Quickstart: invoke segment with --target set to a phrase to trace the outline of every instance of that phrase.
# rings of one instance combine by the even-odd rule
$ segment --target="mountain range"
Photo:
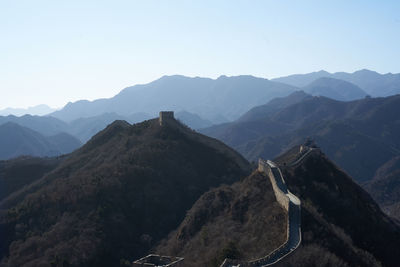
[[[101,99],[90,102],[88,101],[80,101],[68,104],[61,110],[54,112],[50,115],[65,121],[71,121],[78,118],[95,116],[107,112],[114,112],[121,115],[127,115],[139,112],[144,112],[154,116],[161,110],[172,110],[179,111],[184,110],[198,115],[204,119],[216,123],[233,120],[252,107],[264,103],[273,98],[279,96],[284,96],[294,91],[296,87],[251,76],[242,76],[230,77],[222,76],[215,80],[207,78],[192,78],[176,75],[174,76],[166,76],[147,84],[134,86],[126,88],[114,97],[107,99]]]
[[[55,111],[57,110],[44,104],[43,104],[32,107],[26,108],[7,108],[0,110],[0,116],[9,116],[7,115],[22,116],[28,114],[33,115],[37,115],[41,116],[46,115]]]
[[[397,92],[398,74],[381,74],[364,70],[353,73],[333,73],[321,72],[285,77],[272,81],[249,76],[221,77],[214,79],[167,76],[148,84],[127,88],[113,98],[72,103],[48,116],[0,116],[0,184],[0,266],[130,266],[132,260],[153,252],[185,257],[185,266],[219,266],[226,257],[245,261],[264,256],[284,242],[289,214],[277,204],[271,184],[265,175],[256,170],[249,174],[258,158],[273,159],[281,168],[289,189],[302,200],[302,244],[293,254],[279,262],[277,266],[396,266],[400,236],[400,140],[400,95],[390,95]],[[306,141],[312,140],[320,147],[296,164],[290,163],[302,155],[298,147]],[[150,119],[160,110],[175,110],[176,120],[170,118],[162,127],[157,119]],[[225,144],[239,151],[242,156]],[[200,134],[189,127],[209,136]]]
[[[175,120],[159,126],[158,118],[130,126],[126,121],[115,121],[79,149],[67,156],[54,168],[24,187],[18,187],[0,202],[0,230],[2,240],[0,244],[1,266],[71,265],[76,266],[116,266],[125,259],[132,259],[147,253],[149,249],[178,225],[197,198],[206,191],[223,183],[230,184],[247,175],[251,168],[246,160],[237,153],[217,140],[198,134]],[[13,183],[14,179],[5,177],[3,181]]]
[[[331,73],[324,71],[314,72],[306,74],[297,74],[273,79],[271,80],[295,86],[300,88],[306,86],[311,83],[320,78],[333,78],[349,82],[359,87],[372,97],[378,97],[394,95],[400,93],[400,74],[395,74],[389,73],[385,74],[381,74],[370,70],[364,69],[351,73],[341,72]]]
[[[359,87],[349,82],[342,80],[332,78],[322,77],[312,82],[306,86],[302,87],[302,90],[312,95],[317,96],[324,96],[333,99],[343,101],[349,101],[364,98],[367,94]]]
[[[133,113],[144,112],[154,117],[159,110],[166,110],[185,111],[196,114],[202,118],[215,124],[235,120],[251,108],[265,103],[274,98],[284,96],[301,89],[314,95],[319,95],[347,101],[363,98],[367,95],[375,96],[387,96],[400,93],[400,74],[381,74],[367,70],[362,70],[352,73],[341,72],[332,74],[324,71],[300,75],[294,75],[270,80],[248,76],[221,76],[215,80],[197,77],[193,78],[178,75],[170,76],[165,76],[148,84],[138,85],[126,88],[114,97],[107,99],[99,99],[91,102],[84,100],[68,104],[62,109],[50,115],[68,122],[78,118],[96,116],[106,112],[113,112],[125,116]]]
[[[190,127],[197,129],[208,127],[215,124],[236,120],[253,107],[267,103],[271,99],[282,97],[300,89],[311,95],[328,97],[336,100],[349,101],[364,98],[368,93],[374,96],[380,96],[384,94],[376,90],[371,94],[371,89],[365,88],[373,84],[380,88],[390,87],[395,94],[399,83],[396,74],[387,74],[383,75],[367,70],[363,70],[352,73],[336,73],[332,74],[324,71],[301,75],[296,75],[270,80],[248,76],[222,76],[215,80],[206,78],[192,78],[176,75],[163,77],[150,83],[128,87],[112,98],[89,101],[84,100],[67,104],[63,109],[56,111],[45,117],[27,115],[18,117],[12,115],[5,117],[0,117],[0,124],[10,121],[39,132],[44,135],[52,135],[64,132],[73,135],[84,143],[114,120],[125,120],[131,123],[139,122],[155,116],[159,110],[175,110],[178,118]],[[365,77],[369,83],[363,83]]]
[[[368,98],[347,102],[333,100],[325,97],[311,97],[302,92],[297,92],[285,98],[277,99],[262,106],[254,108],[234,122],[215,126],[201,130],[206,134],[219,139],[238,150],[250,160],[256,160],[260,157],[269,158],[276,156],[292,146],[300,143],[309,138],[314,139],[328,155],[332,159],[358,181],[362,182],[372,179],[377,169],[383,164],[400,153],[398,114],[400,114],[400,95],[383,98]]]
[[[25,155],[42,157],[47,156],[55,156],[72,152],[75,149],[81,146],[81,141],[70,135],[65,133],[61,133],[51,136],[44,136],[35,131],[11,122],[9,122],[4,124],[0,125],[0,160],[12,158]]]
[[[115,113],[121,116],[130,116],[136,113],[146,113],[151,117],[156,115],[159,110],[167,110],[184,111],[198,115],[204,120],[209,121],[215,124],[234,120],[254,106],[264,104],[273,98],[285,96],[294,91],[300,89],[313,95],[320,95],[339,100],[349,101],[362,98],[367,94],[373,97],[387,96],[400,93],[400,74],[382,74],[364,69],[351,73],[342,72],[332,73],[322,71],[305,74],[297,74],[270,80],[245,75],[228,77],[224,76],[214,79],[196,77],[192,78],[179,75],[164,76],[159,79],[149,83],[127,87],[118,94],[111,98],[91,101],[83,100],[68,104],[62,109],[51,113],[52,116],[68,122],[81,118],[93,117],[108,113]],[[11,114],[19,116],[26,114],[37,115],[44,115],[51,112],[51,108],[44,105],[40,105],[26,110],[9,108],[7,112],[0,113],[0,115],[7,115]]]
[[[116,120],[125,120],[131,123],[137,123],[151,118],[151,116],[145,113],[135,113],[128,116],[124,116],[114,113],[104,113],[97,116],[77,119],[68,123],[56,118],[49,116],[38,116],[26,115],[18,117],[13,115],[5,116],[0,116],[0,125],[11,122],[33,130],[45,136],[50,136],[65,133],[69,134],[79,139],[83,143],[87,142],[90,138],[102,130],[111,123]],[[176,116],[179,120],[192,128],[196,129],[208,127],[213,124],[209,121],[200,118],[197,114],[190,113],[186,111],[181,111],[176,113]]]
[[[77,150],[61,158],[47,159],[23,158],[0,162],[0,183],[8,189],[0,201],[0,234],[2,238],[0,245],[0,266],[130,266],[132,261],[152,252],[185,257],[185,266],[218,266],[226,256],[247,260],[270,253],[285,240],[287,213],[276,201],[269,178],[257,170],[250,174],[251,166],[242,156],[219,141],[197,133],[175,119],[164,120],[162,127],[157,118],[132,125],[124,121],[115,121]],[[295,253],[282,262],[283,266],[293,265],[298,266],[322,265],[327,266],[396,266],[400,236],[400,227],[382,212],[372,198],[358,185],[317,149],[295,165],[289,163],[302,155],[297,145],[275,160],[281,168],[289,189],[302,200],[301,223],[302,243]],[[311,100],[317,97],[306,97]]]
[[[371,194],[386,213],[395,218],[400,219],[400,201],[399,194],[400,190],[398,157],[400,156],[400,145],[399,141],[400,131],[398,114],[400,114],[400,95],[381,98],[368,98],[347,102],[333,100],[325,97],[314,97],[300,91],[285,97],[275,99],[266,104],[252,109],[234,122],[214,126],[201,130],[201,132],[219,139],[236,149],[252,162],[260,158],[272,158],[282,153],[291,147],[301,143],[308,139],[314,140],[333,161],[350,175]]]

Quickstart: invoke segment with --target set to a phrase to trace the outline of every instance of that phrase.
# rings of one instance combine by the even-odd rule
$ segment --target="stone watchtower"
[[[166,122],[170,120],[174,120],[174,112],[172,111],[160,111],[159,114],[159,122],[161,127],[165,122]]]

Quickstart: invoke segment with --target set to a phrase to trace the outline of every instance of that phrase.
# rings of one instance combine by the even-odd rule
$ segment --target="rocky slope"
[[[178,255],[185,258],[185,266],[219,266],[226,257],[233,259],[255,259],[263,256],[284,243],[286,239],[287,215],[285,210],[276,202],[270,181],[265,175],[256,171],[242,181],[230,186],[223,186],[212,190],[202,195],[189,212],[184,220],[176,231],[170,234],[169,238],[165,240],[157,247],[156,252],[168,255]]]

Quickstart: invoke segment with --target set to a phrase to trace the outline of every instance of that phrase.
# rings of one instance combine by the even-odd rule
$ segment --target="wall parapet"
[[[287,235],[286,241],[279,247],[264,257],[250,261],[243,261],[228,259],[223,260],[225,261],[219,267],[245,267],[249,266],[254,267],[258,267],[271,266],[287,256],[297,249],[301,242],[301,201],[288,190],[279,167],[273,162],[269,160],[267,161],[259,159],[258,171],[266,174],[270,180],[277,202],[288,212]],[[301,160],[305,157],[301,157]]]
[[[282,177],[282,173],[281,175],[280,170],[272,161],[266,161],[262,159],[259,159],[259,166],[258,168],[260,172],[266,173],[269,178],[272,185],[275,196],[278,203],[287,211],[289,210],[289,204],[290,200],[286,193],[288,193],[286,185],[283,179],[276,178],[276,174]]]

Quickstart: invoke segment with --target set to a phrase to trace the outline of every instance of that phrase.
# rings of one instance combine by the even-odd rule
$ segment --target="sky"
[[[0,109],[8,107],[26,107],[42,104],[60,108],[70,101],[112,97],[125,87],[149,82],[162,76],[176,74],[216,78],[222,75],[232,76],[244,74],[267,78],[272,78],[298,73],[306,73],[323,69],[332,72],[341,71],[352,72],[365,68],[384,73],[400,73],[400,1],[340,0],[311,1],[307,0],[265,0],[261,1],[217,0],[186,1],[164,0],[155,1],[113,0],[70,0],[66,1],[42,0],[0,0]]]

